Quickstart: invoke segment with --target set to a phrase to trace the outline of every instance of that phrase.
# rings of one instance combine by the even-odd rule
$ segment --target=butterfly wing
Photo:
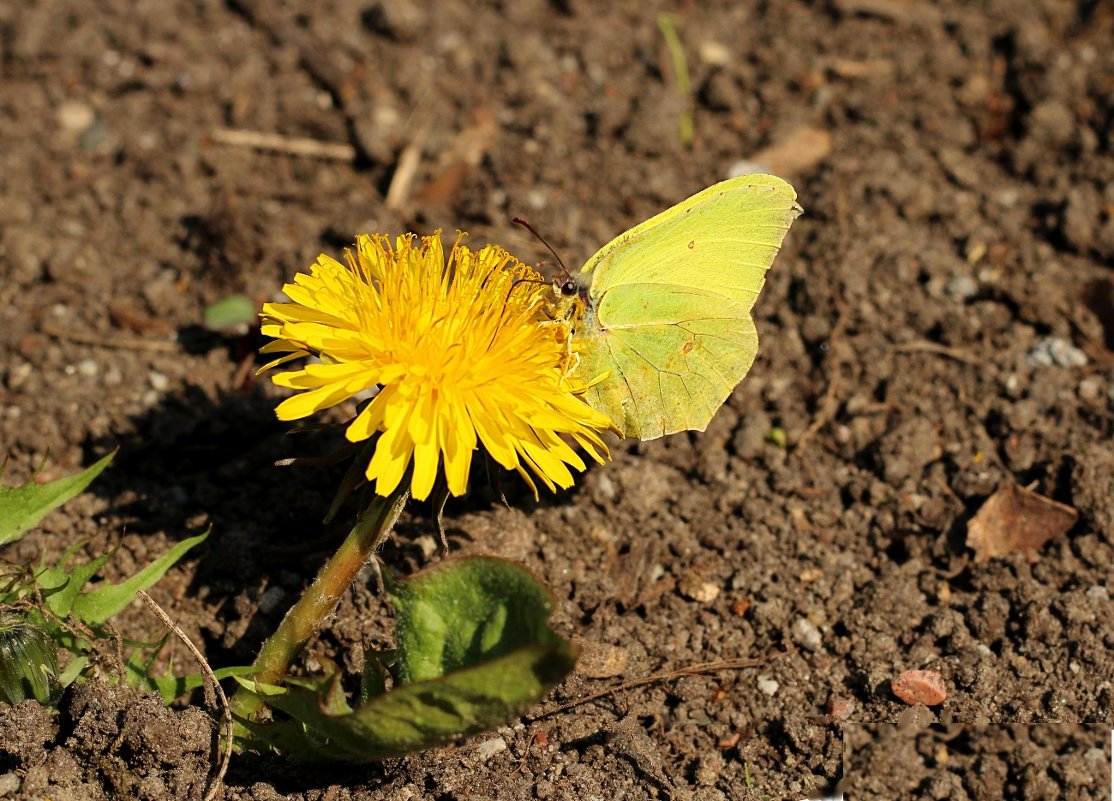
[[[757,353],[758,337],[750,313],[789,226],[801,212],[792,186],[774,176],[756,174],[736,178],[714,185],[615,238],[592,257],[581,272],[592,276],[582,323],[574,333],[574,346],[581,355],[577,375],[588,382],[607,374],[588,389],[586,399],[595,408],[609,415],[624,435],[645,440],[684,430],[704,430],[711,418],[748,371]]]

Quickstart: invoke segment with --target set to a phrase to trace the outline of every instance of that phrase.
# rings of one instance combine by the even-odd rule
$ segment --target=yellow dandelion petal
[[[425,442],[417,442],[414,446],[414,467],[411,492],[414,497],[422,499],[426,498],[432,490],[436,480],[440,458],[440,450],[439,443],[435,440],[431,439]]]
[[[368,439],[383,428],[384,412],[391,402],[391,397],[396,390],[392,385],[381,390],[379,394],[365,407],[349,425],[345,432],[346,439],[351,442],[360,442]]]
[[[291,397],[285,400],[276,407],[276,414],[279,419],[285,421],[297,420],[333,406],[348,399],[351,395],[343,384],[329,384]]]
[[[476,252],[463,245],[463,233],[446,255],[438,233],[432,237],[361,235],[343,263],[324,255],[283,289],[291,302],[263,306],[263,332],[274,339],[263,352],[282,355],[268,366],[276,366],[309,353],[323,362],[274,376],[276,384],[299,392],[277,406],[282,420],[298,419],[346,400],[364,390],[378,386],[379,392],[346,427],[346,438],[354,443],[377,437],[365,473],[379,494],[388,495],[406,479],[415,498],[427,498],[442,474],[451,495],[466,492],[474,450],[482,447],[497,464],[518,472],[537,495],[537,482],[553,490],[573,484],[573,471],[583,471],[586,463],[574,445],[598,463],[609,456],[600,433],[612,427],[610,419],[587,406],[569,375],[568,331],[548,307],[550,291],[544,280],[501,248],[489,245]]]

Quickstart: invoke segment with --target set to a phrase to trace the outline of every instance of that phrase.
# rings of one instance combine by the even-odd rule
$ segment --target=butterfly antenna
[[[557,253],[551,245],[534,229],[532,225],[522,218],[512,218],[512,223],[522,226],[526,229],[546,247],[555,258],[559,267],[564,274],[567,280],[573,281],[572,276]]]

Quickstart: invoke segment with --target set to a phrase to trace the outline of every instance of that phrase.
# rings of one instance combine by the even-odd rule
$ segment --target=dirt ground
[[[534,264],[548,255],[509,218],[526,216],[574,266],[613,235],[736,170],[765,166],[794,183],[806,213],[792,228],[755,311],[763,344],[753,371],[704,433],[614,446],[614,463],[588,472],[574,491],[535,502],[510,481],[510,510],[483,486],[446,510],[453,551],[495,553],[526,562],[557,594],[556,626],[586,649],[580,669],[525,719],[449,747],[364,769],[303,769],[256,757],[233,760],[225,799],[332,801],[390,799],[798,799],[830,790],[845,772],[854,798],[1105,798],[1114,682],[1114,3],[1055,0],[598,3],[214,0],[0,3],[0,453],[9,458],[5,482],[67,474],[118,447],[117,462],[93,487],[3,556],[23,562],[88,537],[90,554],[120,545],[110,578],[132,572],[175,541],[212,526],[211,539],[152,591],[215,665],[245,664],[345,531],[320,522],[339,473],[275,468],[276,459],[328,451],[326,437],[290,438],[272,415],[278,391],[252,374],[254,339],[203,330],[205,306],[236,291],[263,302],[322,251],[338,255],[358,232],[469,231],[474,243],[497,242]],[[53,716],[30,704],[0,710],[0,791],[26,799],[201,799],[210,776],[212,735],[200,696],[175,709],[98,681],[72,689]],[[1002,482],[1015,482],[1079,510],[1078,523],[1027,558],[1021,552],[977,564],[965,544],[967,522]],[[351,667],[360,648],[389,645],[390,622],[381,596],[359,584],[314,647]],[[546,710],[616,683],[708,661],[772,655],[765,665],[661,681],[548,716]],[[429,509],[413,505],[383,558],[406,572],[437,558]],[[910,667],[940,672],[949,697],[933,708],[898,701],[890,682]],[[315,140],[311,153],[258,149],[222,133],[226,128]],[[657,16],[671,11],[692,82],[686,98]],[[159,623],[138,607],[119,622],[132,635],[157,633]],[[682,143],[680,119],[692,108],[692,146]]]

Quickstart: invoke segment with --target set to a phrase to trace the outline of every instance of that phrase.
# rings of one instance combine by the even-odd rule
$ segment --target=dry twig
[[[284,136],[280,134],[234,129],[217,129],[211,132],[211,139],[217,143],[291,155],[345,161],[354,161],[358,152],[348,143],[328,142],[309,138]]]
[[[936,354],[947,357],[968,365],[980,365],[982,361],[965,353],[964,351],[929,341],[921,340],[897,345],[892,349],[899,353],[924,352]]]
[[[604,690],[584,696],[540,713],[532,717],[532,722],[552,715],[614,694],[618,692],[646,685],[680,678],[685,676],[716,672],[723,670],[739,670],[758,666],[780,657],[793,653],[796,649],[791,646],[788,650],[759,657],[741,657],[697,664],[667,672],[658,673],[624,682]]]
[[[221,791],[232,753],[233,737],[233,720],[228,700],[211,667],[205,658],[179,626],[172,621],[164,610],[144,591],[140,590],[138,594],[144,602],[168,629],[185,645],[199,665],[207,683],[211,685],[220,700],[225,724],[225,741],[223,749],[223,757],[217,774],[204,798],[204,801],[213,801]]]

